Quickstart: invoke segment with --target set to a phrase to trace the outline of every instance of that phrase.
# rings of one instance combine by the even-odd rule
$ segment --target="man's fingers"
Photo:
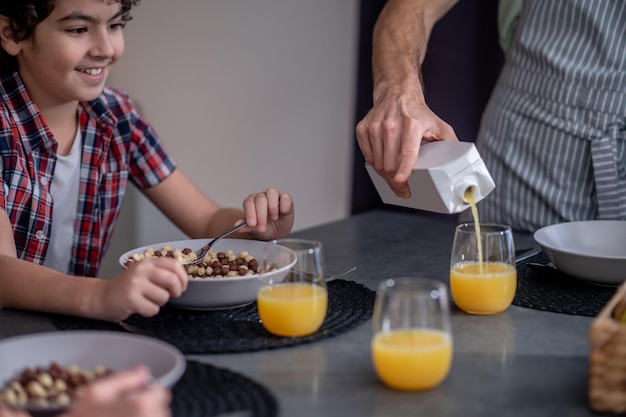
[[[389,176],[383,176],[383,177],[392,191],[399,197],[407,199],[411,197],[411,191],[409,186],[407,182],[397,182],[393,177]]]

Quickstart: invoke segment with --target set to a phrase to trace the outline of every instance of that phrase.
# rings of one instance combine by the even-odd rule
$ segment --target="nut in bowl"
[[[287,248],[280,248],[285,253],[277,261],[273,269],[264,274],[245,272],[241,275],[237,274],[215,276],[211,273],[200,278],[196,277],[191,272],[187,290],[178,298],[172,298],[167,305],[179,308],[197,310],[209,310],[235,308],[249,304],[256,300],[260,279],[280,279],[285,277],[296,261],[295,253]],[[243,239],[222,239],[216,243],[212,250],[216,253],[231,251],[235,257],[241,258],[240,262],[261,261],[263,254],[263,247],[268,244],[267,242]],[[119,258],[119,263],[125,269],[128,261],[135,255],[137,259],[141,259],[141,255],[147,252],[160,250],[164,247],[181,251],[186,248],[196,251],[212,239],[192,239],[157,243],[133,249],[125,253]],[[187,267],[188,272],[194,270]],[[242,252],[248,256],[242,257]],[[184,260],[181,256],[180,261]]]
[[[163,386],[172,387],[183,374],[186,368],[186,362],[182,353],[169,344],[152,338],[115,332],[97,331],[65,331],[63,332],[49,332],[8,338],[0,341],[0,403],[15,408],[25,409],[34,417],[57,415],[65,409],[71,400],[69,395],[63,396],[64,392],[71,393],[71,386],[79,379],[85,384],[109,373],[113,373],[141,365],[148,366],[153,377]],[[30,370],[38,376],[38,383],[29,383],[23,389],[21,384],[29,379],[22,376],[25,370]],[[66,374],[65,378],[59,375]]]

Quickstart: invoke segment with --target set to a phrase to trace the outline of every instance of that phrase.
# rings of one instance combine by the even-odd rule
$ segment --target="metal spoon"
[[[544,269],[548,269],[557,270],[558,268],[551,262],[545,263],[545,264],[534,262],[527,262],[525,265],[533,269],[539,270]]]
[[[198,250],[196,252],[196,259],[192,261],[188,261],[183,263],[183,265],[193,264],[201,262],[208,253],[214,244],[219,240],[237,231],[242,228],[247,226],[247,222],[245,220],[244,222],[228,230],[215,238]]]
[[[329,282],[343,277],[351,273],[357,269],[357,267],[355,266],[341,273],[334,275],[326,277],[326,282]]]
[[[115,323],[118,325],[123,329],[130,333],[138,334],[146,336],[152,336],[152,334],[148,331],[138,327],[130,324],[124,321],[119,321]]]

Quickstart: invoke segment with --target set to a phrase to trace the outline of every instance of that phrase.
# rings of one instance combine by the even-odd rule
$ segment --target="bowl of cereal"
[[[13,408],[24,409],[34,416],[57,415],[70,405],[77,390],[107,375],[141,365],[148,367],[153,377],[163,386],[171,387],[180,379],[186,368],[186,360],[179,350],[167,343],[153,338],[138,335],[104,331],[54,331],[6,338],[0,341],[0,403]]]
[[[210,310],[236,308],[255,302],[259,286],[264,281],[285,277],[296,262],[296,255],[292,250],[262,241],[243,239],[220,239],[213,247],[211,251],[203,261],[192,265],[185,265],[189,278],[187,290],[179,297],[170,299],[168,305],[179,308],[197,310]],[[146,258],[157,257],[174,257],[182,263],[186,261],[188,255],[208,243],[212,239],[189,239],[165,242],[144,246],[130,250],[120,256],[119,262],[123,269]],[[272,264],[268,271],[262,271],[262,261],[268,249],[272,251]]]

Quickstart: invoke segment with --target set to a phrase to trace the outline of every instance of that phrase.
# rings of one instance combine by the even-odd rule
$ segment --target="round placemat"
[[[172,389],[173,395],[171,407],[173,417],[212,417],[223,413],[240,411],[249,413],[249,417],[273,417],[278,415],[278,402],[272,393],[262,385],[247,377],[238,373],[211,365],[194,361],[188,361],[185,373]]]
[[[181,309],[165,306],[155,317],[147,318],[136,315],[130,317],[125,321],[145,331],[150,335],[170,343],[186,354],[229,353],[261,350],[277,348],[312,342],[342,333],[371,318],[375,296],[375,292],[362,285],[352,281],[338,279],[328,282],[328,310],[324,323],[318,331],[308,336],[288,338],[275,336],[267,332],[260,322],[256,302],[240,308],[214,311],[198,311]],[[111,323],[68,316],[54,316],[52,320],[56,327],[62,330],[88,329],[121,330],[115,323]]]
[[[527,262],[546,264],[550,261],[544,253],[540,253],[517,264],[518,278],[518,284],[513,304],[522,307],[573,315],[596,316],[616,291],[616,287],[611,287],[588,284],[563,273],[556,269],[544,267],[538,269],[527,266]]]

